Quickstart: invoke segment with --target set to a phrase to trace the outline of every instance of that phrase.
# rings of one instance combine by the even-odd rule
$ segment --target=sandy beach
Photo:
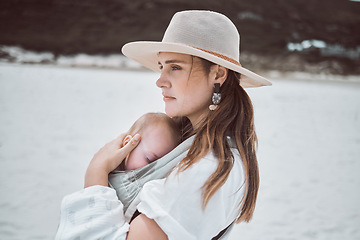
[[[158,74],[144,71],[124,71],[97,69],[71,68],[34,65],[16,65],[2,63],[0,70],[0,239],[15,240],[21,239],[38,240],[53,239],[59,222],[60,203],[63,196],[82,188],[85,170],[94,153],[105,143],[128,129],[135,119],[147,111],[164,112],[161,92],[155,85]],[[271,72],[267,74],[273,82],[273,86],[247,90],[254,103],[256,125],[259,141],[258,154],[261,182],[257,207],[252,222],[235,225],[229,240],[253,240],[257,239],[274,240],[286,239],[313,240],[353,240],[360,239],[360,173],[360,76],[344,77],[302,74],[283,74]]]

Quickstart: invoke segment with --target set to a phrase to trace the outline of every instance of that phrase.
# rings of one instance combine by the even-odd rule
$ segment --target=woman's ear
[[[227,78],[228,73],[228,69],[222,66],[218,65],[216,65],[216,75],[214,80],[216,81],[213,83],[220,83],[220,87],[224,83]]]

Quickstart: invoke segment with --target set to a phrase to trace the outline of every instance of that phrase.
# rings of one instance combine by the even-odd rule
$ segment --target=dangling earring
[[[209,108],[212,111],[214,111],[217,107],[221,100],[220,87],[220,83],[215,83],[214,86],[214,92],[212,98],[212,103],[214,103],[210,105]]]

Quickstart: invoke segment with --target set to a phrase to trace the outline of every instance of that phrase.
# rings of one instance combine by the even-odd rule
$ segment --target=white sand
[[[157,74],[146,72],[132,72],[108,70],[75,69],[40,66],[22,66],[1,64],[0,72],[0,239],[53,239],[58,224],[60,200],[63,196],[81,188],[86,167],[93,154],[105,143],[127,129],[136,118],[148,111],[164,111],[160,91],[155,85]],[[252,223],[236,225],[229,240],[244,239],[328,239],[360,239],[360,191],[360,160],[360,84],[343,82],[344,78],[336,81],[326,82],[323,76],[298,74],[282,76],[273,74],[275,86],[248,90],[255,106],[257,131],[259,138],[259,160],[261,175],[261,186],[256,211]],[[288,81],[293,76],[305,79],[310,77],[320,81]],[[360,77],[351,77],[351,81],[360,80]]]

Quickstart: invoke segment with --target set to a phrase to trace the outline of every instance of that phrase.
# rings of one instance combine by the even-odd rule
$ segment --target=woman
[[[175,14],[170,23],[161,42],[137,42],[126,44],[123,48],[123,54],[154,70],[160,70],[161,74],[155,85],[162,89],[166,115],[179,119],[184,129],[191,129],[190,135],[195,135],[187,155],[165,179],[156,180],[146,183],[140,192],[137,208],[140,213],[130,224],[124,220],[121,203],[117,199],[113,190],[108,187],[108,174],[120,164],[125,157],[140,141],[141,136],[135,135],[128,145],[122,146],[123,135],[104,146],[94,157],[88,167],[85,178],[85,189],[64,198],[62,205],[62,216],[57,239],[77,238],[142,239],[212,239],[234,222],[250,221],[254,211],[259,183],[257,160],[255,151],[257,140],[255,132],[252,104],[243,87],[254,87],[272,85],[269,81],[242,67],[239,62],[239,35],[235,26],[228,18],[221,14],[208,11],[183,11]]]

